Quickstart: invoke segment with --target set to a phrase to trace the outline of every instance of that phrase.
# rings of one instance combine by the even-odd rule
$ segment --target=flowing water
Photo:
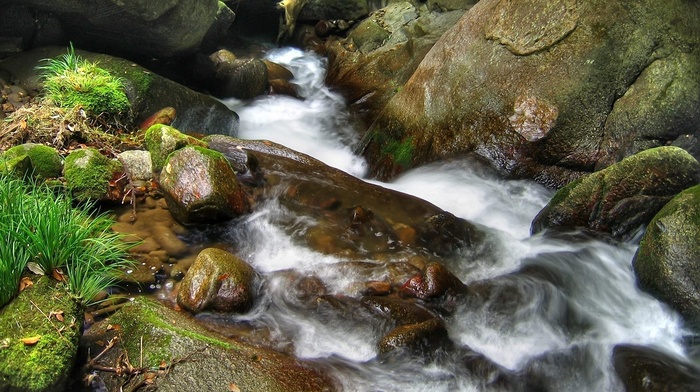
[[[482,390],[494,373],[467,370],[469,359],[477,357],[512,378],[512,382],[499,384],[505,391],[529,381],[548,390],[571,391],[622,390],[611,364],[612,347],[624,343],[651,346],[670,354],[685,357],[682,339],[684,334],[679,317],[653,298],[637,289],[631,263],[636,248],[634,244],[592,238],[581,233],[529,236],[529,224],[553,193],[529,181],[503,180],[474,160],[463,159],[429,165],[410,171],[390,183],[374,183],[422,198],[456,215],[478,224],[490,233],[492,258],[449,261],[445,263],[465,284],[483,287],[486,293],[479,301],[462,301],[445,319],[450,339],[457,349],[419,359],[410,357],[378,358],[376,343],[380,337],[370,322],[364,325],[329,322],[290,306],[284,279],[275,272],[291,269],[320,276],[337,292],[343,292],[349,283],[347,276],[327,267],[344,260],[332,256],[319,254],[290,239],[278,216],[285,213],[275,202],[265,204],[234,231],[246,233],[243,256],[268,279],[265,298],[251,313],[235,319],[268,328],[275,341],[286,342],[296,356],[317,362],[328,368],[347,391],[429,391]],[[362,158],[352,154],[359,138],[341,96],[323,85],[324,59],[292,48],[270,51],[268,58],[292,69],[304,100],[281,96],[266,96],[250,102],[227,101],[240,115],[240,138],[269,139],[310,155],[360,178],[366,166]]]

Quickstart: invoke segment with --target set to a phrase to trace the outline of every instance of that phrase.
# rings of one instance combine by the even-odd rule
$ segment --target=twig
[[[71,342],[62,334],[60,329],[55,326],[48,315],[44,312],[31,300],[30,299],[30,303],[39,310],[40,313],[46,318],[50,325],[54,328],[61,338],[65,341],[69,348],[72,346]]]
[[[88,362],[85,366],[92,369],[97,367],[96,361],[100,359],[104,354],[113,347],[119,339],[117,336],[114,337],[108,341],[108,343],[98,355],[88,361]]]

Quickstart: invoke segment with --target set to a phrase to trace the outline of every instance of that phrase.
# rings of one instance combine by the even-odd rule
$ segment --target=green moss
[[[60,177],[62,169],[62,158],[54,148],[40,144],[30,143],[20,145],[11,148],[6,151],[3,159],[9,162],[20,158],[20,162],[23,156],[28,156],[31,162],[31,169],[35,177],[44,179]]]
[[[52,281],[45,277],[34,278],[34,285],[27,288],[12,302],[0,310],[0,386],[5,390],[40,391],[62,391],[76,357],[82,316],[76,304],[58,282]],[[39,341],[33,345],[26,345],[20,339],[26,338],[40,335]],[[63,311],[64,321],[60,321],[55,317],[50,317],[50,321],[45,317],[54,312]]]
[[[147,150],[151,153],[153,167],[155,171],[161,170],[167,161],[169,155],[175,151],[189,145],[208,147],[207,143],[182,133],[178,130],[170,126],[161,124],[155,124],[146,131],[144,142]]]
[[[403,141],[391,140],[382,146],[382,154],[391,156],[391,157],[395,163],[405,168],[409,168],[412,162],[414,150],[413,138],[409,138]]]
[[[43,88],[48,98],[57,105],[66,108],[80,107],[92,114],[98,115],[103,113],[116,114],[128,112],[130,103],[125,93],[122,79],[111,75],[109,71],[98,66],[98,62],[90,62],[75,54],[72,45],[66,54],[57,58],[45,60],[47,65],[39,67],[43,78]]]
[[[65,176],[68,190],[72,193],[73,197],[80,201],[95,200],[101,199],[108,192],[108,184],[115,172],[121,170],[121,164],[117,161],[110,160],[104,156],[97,150],[93,148],[88,148],[74,151],[66,157]]]
[[[149,300],[141,298],[136,302],[128,305],[112,317],[110,322],[121,326],[121,330],[129,336],[122,340],[125,350],[130,354],[143,352],[145,366],[156,367],[163,361],[169,362],[176,357],[192,354],[179,352],[193,345],[183,342],[183,338],[189,339],[226,349],[236,349],[235,345],[206,335],[201,331],[190,328],[180,328],[176,325],[191,326],[191,321],[187,321],[185,325],[172,317],[184,317],[179,314],[172,315],[173,311],[164,308],[160,305]],[[143,349],[140,347],[143,336]]]

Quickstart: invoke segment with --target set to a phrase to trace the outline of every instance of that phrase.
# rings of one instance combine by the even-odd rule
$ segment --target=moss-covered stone
[[[243,391],[324,391],[335,390],[327,378],[292,358],[268,349],[251,346],[213,333],[182,313],[171,310],[159,303],[139,297],[108,319],[93,326],[86,334],[84,340],[93,351],[101,351],[100,343],[119,335],[119,343],[99,361],[105,364],[114,363],[120,355],[127,354],[133,365],[155,369],[174,364],[177,360],[177,365],[168,369],[167,376],[157,376],[152,380],[159,391],[189,391],[224,390],[233,384]],[[113,382],[120,385],[126,381],[125,390],[139,382],[138,377],[129,381],[98,372],[107,383]]]
[[[33,278],[34,284],[21,292],[17,298],[0,310],[0,391],[63,391],[77,354],[83,316],[81,310],[62,284],[45,277]],[[40,337],[35,344],[24,344],[21,339]]]
[[[31,171],[36,178],[44,179],[60,177],[63,167],[63,161],[61,157],[55,149],[45,145],[33,143],[27,143],[7,149],[2,159],[7,162],[13,162],[20,165],[15,167],[21,170],[26,169],[26,164],[22,164],[23,156],[28,156],[31,162]]]
[[[23,177],[31,173],[32,169],[31,159],[26,155],[22,155],[12,158],[5,158],[5,156],[0,157],[0,174],[12,174],[21,177]]]
[[[668,304],[682,315],[693,328],[700,331],[700,184],[686,190],[675,197],[653,218],[648,227],[633,261],[633,265],[640,287]]]
[[[562,227],[566,228],[581,227],[597,231],[609,233],[618,238],[626,238],[633,234],[652,219],[654,215],[674,196],[681,191],[698,183],[700,176],[700,163],[687,152],[679,147],[666,146],[647,150],[625,159],[614,165],[573,182],[559,190],[544,209],[534,218],[532,225],[533,233],[549,228]]]
[[[160,171],[165,164],[169,155],[175,151],[189,145],[207,147],[207,143],[182,133],[173,127],[161,124],[155,124],[146,131],[145,138],[145,144],[146,148],[151,154],[153,166],[153,170]]]
[[[67,187],[75,199],[80,201],[97,200],[104,198],[108,191],[109,182],[117,172],[121,171],[122,167],[119,161],[109,159],[100,153],[97,149],[91,148],[86,148],[71,152],[66,158],[64,174]]]

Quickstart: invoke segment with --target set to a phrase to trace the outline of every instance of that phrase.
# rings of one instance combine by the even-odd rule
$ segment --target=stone
[[[190,136],[184,134],[175,128],[170,126],[159,124],[155,124],[146,131],[144,142],[146,148],[151,155],[153,170],[160,171],[163,167],[169,155],[175,151],[186,146],[191,145],[206,147],[206,143]]]
[[[118,158],[125,168],[132,181],[149,181],[153,179],[154,175],[152,160],[150,152],[141,150],[128,150],[118,154]]]
[[[682,315],[690,327],[700,332],[700,261],[700,201],[700,184],[682,192],[675,197],[655,215],[649,224],[633,260],[633,267],[641,289],[650,293],[667,304]]]
[[[65,29],[69,39],[81,47],[100,48],[104,51],[109,51],[141,56],[172,58],[190,54],[199,48],[206,34],[215,23],[220,3],[216,0],[206,0],[194,2],[175,0],[152,2],[137,0],[109,1],[103,0],[96,1],[82,0],[59,0],[48,3],[36,0],[22,2],[26,7],[51,13],[60,20]],[[130,37],[138,37],[138,39],[127,39]]]
[[[160,186],[164,194],[169,209],[175,219],[184,224],[197,223],[209,223],[228,220],[242,215],[249,212],[250,205],[246,195],[236,177],[234,170],[223,155],[215,151],[196,146],[188,146],[176,151],[170,155],[167,162],[160,175]]]
[[[417,354],[424,355],[427,353],[433,353],[442,346],[449,345],[450,342],[448,334],[443,323],[434,318],[423,322],[398,326],[390,331],[382,338],[378,344],[378,350],[380,355],[384,355],[396,349],[405,349]]]
[[[686,151],[677,147],[668,146],[646,150],[602,170],[572,182],[557,192],[546,206],[534,219],[531,226],[531,232],[536,233],[546,229],[584,228],[609,234],[618,239],[630,238],[649,222],[660,209],[676,194],[700,182],[700,163]]]
[[[118,176],[123,170],[122,164],[116,160],[111,160],[103,155],[96,149],[91,147],[72,151],[66,158],[64,172],[64,176],[66,180],[66,186],[74,198],[80,201],[97,200],[110,199],[109,184],[111,180]]]
[[[630,345],[619,345],[614,347],[612,359],[614,368],[627,391],[632,392],[657,391],[670,391],[687,392],[700,390],[700,370],[697,366],[680,360],[670,355],[652,348]]]
[[[437,262],[431,262],[424,267],[421,273],[410,278],[401,288],[401,292],[406,295],[416,297],[420,299],[426,299],[442,297],[450,292],[453,295],[465,292],[466,286],[443,265]]]
[[[54,148],[45,145],[33,143],[26,143],[8,149],[2,156],[3,161],[11,162],[14,161],[17,168],[22,169],[26,169],[26,164],[22,164],[25,156],[29,157],[31,164],[31,170],[26,174],[31,174],[37,178],[44,179],[60,177],[63,170],[63,159]]]
[[[178,305],[194,313],[198,313],[208,309],[219,312],[229,312],[244,313],[252,307],[256,289],[256,272],[250,265],[231,253],[215,248],[206,248],[200,252],[195,261],[190,267],[181,283],[177,298]]]
[[[119,342],[100,359],[100,363],[117,364],[120,357],[127,356],[136,365],[142,360],[143,366],[150,369],[158,369],[164,364],[168,366],[166,374],[161,373],[152,379],[152,385],[160,391],[206,391],[229,390],[283,392],[294,392],[311,391],[328,392],[336,390],[332,379],[311,362],[305,362],[267,348],[249,344],[237,339],[228,338],[208,330],[195,319],[166,307],[161,303],[139,296],[107,319],[97,323],[88,330],[84,338],[84,354],[102,352],[105,343],[116,337]],[[95,370],[98,379],[104,380],[106,390],[137,389],[143,379]]]
[[[3,390],[37,392],[66,390],[70,380],[70,375],[76,361],[82,329],[83,311],[60,283],[47,277],[32,276],[33,285],[26,288],[12,301],[0,309],[0,386]],[[61,312],[62,320],[55,317],[46,318],[53,312]],[[23,343],[21,339],[38,338],[34,344]]]
[[[407,78],[402,72],[396,76],[398,90],[385,105],[370,109],[377,114],[363,139],[363,153],[370,165],[369,176],[387,180],[412,167],[473,152],[487,159],[503,176],[532,179],[551,188],[559,188],[574,180],[646,149],[672,144],[679,138],[698,134],[700,95],[700,30],[693,27],[700,24],[700,7],[682,0],[661,3],[651,0],[630,4],[623,0],[540,0],[525,3],[514,0],[480,0],[442,36]],[[343,67],[347,57],[337,60],[330,54],[329,79],[344,78],[352,67]]]

